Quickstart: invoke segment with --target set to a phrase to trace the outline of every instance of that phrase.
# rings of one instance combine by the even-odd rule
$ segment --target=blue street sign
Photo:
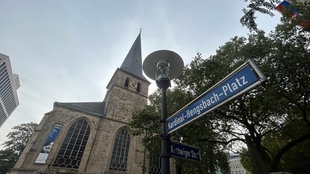
[[[168,133],[169,134],[189,123],[199,118],[205,114],[220,106],[256,86],[266,79],[262,73],[253,62],[249,60],[219,82],[211,88],[198,97],[167,119]]]
[[[200,150],[198,147],[196,147],[189,145],[172,141],[170,141],[170,155],[177,158],[181,158],[196,161],[201,161],[201,157]]]

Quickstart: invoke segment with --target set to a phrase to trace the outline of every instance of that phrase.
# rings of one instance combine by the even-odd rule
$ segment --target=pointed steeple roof
[[[147,79],[143,76],[142,69],[142,63],[141,44],[141,32],[140,32],[127,55],[120,68],[121,69],[133,75],[137,76],[137,77],[147,81]]]

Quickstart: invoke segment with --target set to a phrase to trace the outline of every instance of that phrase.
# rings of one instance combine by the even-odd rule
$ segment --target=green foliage
[[[305,141],[305,142],[298,144],[289,151],[283,155],[283,157],[280,162],[280,168],[284,169],[283,170],[295,172],[299,172],[301,173],[303,171],[305,173],[310,171],[309,160],[310,162],[310,150],[309,148],[310,144],[310,140]]]
[[[259,31],[259,29],[256,23],[256,14],[258,13],[265,14],[270,16],[274,16],[274,13],[277,12],[275,8],[283,0],[245,0],[246,3],[247,1],[247,6],[243,10],[244,15],[241,17],[240,21],[242,25],[247,27],[250,31],[255,31],[255,32]],[[291,1],[291,6],[289,10],[284,10],[282,20],[289,21],[295,26],[300,25],[301,23],[306,21],[309,22],[310,18],[310,7],[309,2],[303,2]],[[292,18],[292,13],[291,15],[290,9],[294,9],[298,9],[298,15]],[[310,27],[308,24],[308,26],[303,29],[310,32]]]
[[[245,0],[248,4],[246,8],[243,9],[244,14],[240,20],[241,24],[245,26],[251,30],[252,31],[257,31],[259,30],[255,21],[256,17],[255,15],[257,11],[258,12],[264,14],[266,14],[272,16],[275,14],[273,13],[277,4],[278,4],[282,1],[278,0]]]
[[[26,146],[26,145],[28,141],[31,137],[34,132],[37,125],[36,123],[27,123],[21,124],[12,128],[13,130],[7,136],[8,140],[3,143],[4,150],[0,150],[0,172],[3,173],[9,172],[10,168],[12,168],[20,155]]]
[[[27,143],[27,142],[31,137],[34,132],[37,125],[38,124],[34,123],[30,122],[32,123],[24,123],[17,126],[15,126],[11,129],[13,129],[7,136],[7,137],[9,140],[4,142],[3,144],[6,149],[10,149],[14,151],[13,152],[19,155],[21,154]]]
[[[279,163],[292,149],[310,138],[309,110],[310,78],[310,56],[309,33],[301,29],[301,28],[287,21],[277,27],[276,31],[267,36],[262,31],[249,35],[249,38],[239,37],[235,37],[217,50],[216,55],[211,56],[207,59],[203,59],[200,54],[187,66],[182,76],[176,81],[179,87],[191,91],[196,97],[210,87],[238,66],[247,60],[252,59],[268,77],[268,81],[262,86],[260,86],[227,105],[223,106],[208,115],[208,125],[213,133],[219,133],[205,138],[204,141],[233,144],[241,141],[245,143],[244,135],[250,136],[250,140],[255,146],[267,169],[271,171],[283,168]],[[200,127],[195,125],[198,130],[205,130]],[[272,135],[277,138],[269,139],[267,138]]]
[[[0,172],[1,174],[5,174],[10,171],[10,169],[14,166],[16,159],[17,161],[18,155],[16,155],[11,149],[8,149],[4,150],[0,150]]]
[[[161,107],[161,96],[160,91],[156,91],[155,93],[149,96],[150,105],[148,105],[143,109],[133,114],[132,120],[130,124],[132,131],[134,135],[144,135],[143,142],[144,145],[152,155],[157,154],[159,155],[160,143],[160,129]],[[168,116],[172,115],[175,112],[182,107],[188,102],[192,99],[192,95],[190,93],[186,93],[182,91],[178,90],[170,91],[172,90],[167,90],[167,112]]]
[[[260,158],[265,168],[269,171],[289,170],[293,171],[297,168],[309,168],[299,159],[309,160],[310,152],[306,149],[310,139],[310,58],[310,33],[297,26],[289,19],[283,18],[283,23],[277,26],[276,30],[267,36],[263,32],[258,30],[247,37],[235,37],[219,48],[215,54],[205,59],[199,52],[194,59],[186,67],[181,77],[175,80],[177,87],[173,91],[169,91],[168,102],[168,113],[171,115],[194,98],[200,95],[215,84],[232,71],[249,59],[254,61],[267,77],[267,81],[263,85],[259,86],[231,102],[209,113],[204,117],[172,133],[171,138],[175,140],[181,140],[185,143],[197,146],[202,149],[202,160],[201,164],[191,163],[186,163],[177,159],[177,165],[182,166],[180,170],[186,173],[214,173],[217,166],[225,172],[230,171],[225,169],[224,158],[224,153],[229,147],[234,150],[241,150],[234,147],[240,147],[240,142],[244,145],[250,144]],[[139,133],[146,135],[145,142],[150,142],[149,137],[159,137],[158,129],[160,110],[160,94],[158,90],[154,95],[150,96],[150,104],[145,111],[141,111],[133,120],[145,124],[146,128]],[[242,151],[245,166],[252,171],[257,170],[249,160],[246,149]],[[271,4],[263,4],[264,1],[257,1],[262,4],[255,4],[259,7],[251,6],[254,10],[265,12],[258,6],[269,8]],[[251,3],[257,3],[254,1],[247,1]],[[268,1],[272,4],[276,1]]]
[[[251,173],[254,173],[254,170],[252,165],[251,162],[250,156],[247,149],[246,148],[242,148],[241,152],[240,153],[241,159],[241,163],[245,169]]]
[[[178,133],[173,133],[170,138],[175,141],[180,141],[181,139],[183,143],[191,144],[195,146],[200,147],[202,154],[202,162],[198,163],[185,161],[183,160],[177,159],[178,170],[184,173],[198,173],[196,174],[205,173],[215,173],[216,170],[220,170],[224,173],[228,173],[229,169],[227,161],[227,155],[223,152],[223,148],[222,148],[213,142],[209,143],[202,140],[210,131],[210,137],[212,132],[205,125],[208,120],[203,120],[187,127],[179,131]],[[133,115],[133,119],[130,125],[134,134],[137,135],[144,135],[143,142],[150,155],[154,156],[155,155],[159,156],[160,143],[160,131],[159,129],[160,125],[160,121],[161,95],[159,90],[149,97],[150,105],[146,106],[143,110],[137,112]],[[193,93],[182,90],[176,88],[176,89],[167,91],[167,101],[168,115],[171,115],[191,101],[193,98]],[[199,127],[200,129],[196,129]]]

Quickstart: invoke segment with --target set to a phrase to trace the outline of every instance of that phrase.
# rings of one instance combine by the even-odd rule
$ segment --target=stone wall
[[[17,174],[38,173],[41,171],[50,171],[58,173],[111,174],[142,174],[145,163],[145,153],[141,137],[130,135],[130,145],[128,157],[127,170],[123,172],[109,170],[109,167],[115,136],[118,130],[122,128],[130,129],[128,125],[132,118],[132,113],[144,107],[147,103],[148,87],[149,83],[127,73],[122,70],[118,69],[115,73],[108,85],[108,90],[104,101],[105,105],[105,112],[104,116],[93,115],[85,112],[69,108],[55,103],[53,110],[44,116],[31,139],[14,167],[10,173]],[[88,123],[90,127],[90,133],[84,153],[78,169],[57,168],[52,165],[72,123],[81,118],[85,119]],[[45,164],[39,164],[35,163],[36,159],[39,154],[51,131],[56,123],[63,125],[50,152]],[[141,84],[138,91],[137,86],[131,85],[124,85],[126,79]]]

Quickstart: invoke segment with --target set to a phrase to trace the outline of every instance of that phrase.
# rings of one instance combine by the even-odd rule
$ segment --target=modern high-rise
[[[230,154],[229,157],[228,161],[229,163],[231,174],[248,174],[249,172],[245,169],[241,163],[241,159],[240,155],[232,154]]]
[[[13,74],[9,57],[5,55],[0,53],[0,126],[1,126],[19,104],[17,93],[17,89],[18,89],[20,85],[18,76],[17,74]]]

